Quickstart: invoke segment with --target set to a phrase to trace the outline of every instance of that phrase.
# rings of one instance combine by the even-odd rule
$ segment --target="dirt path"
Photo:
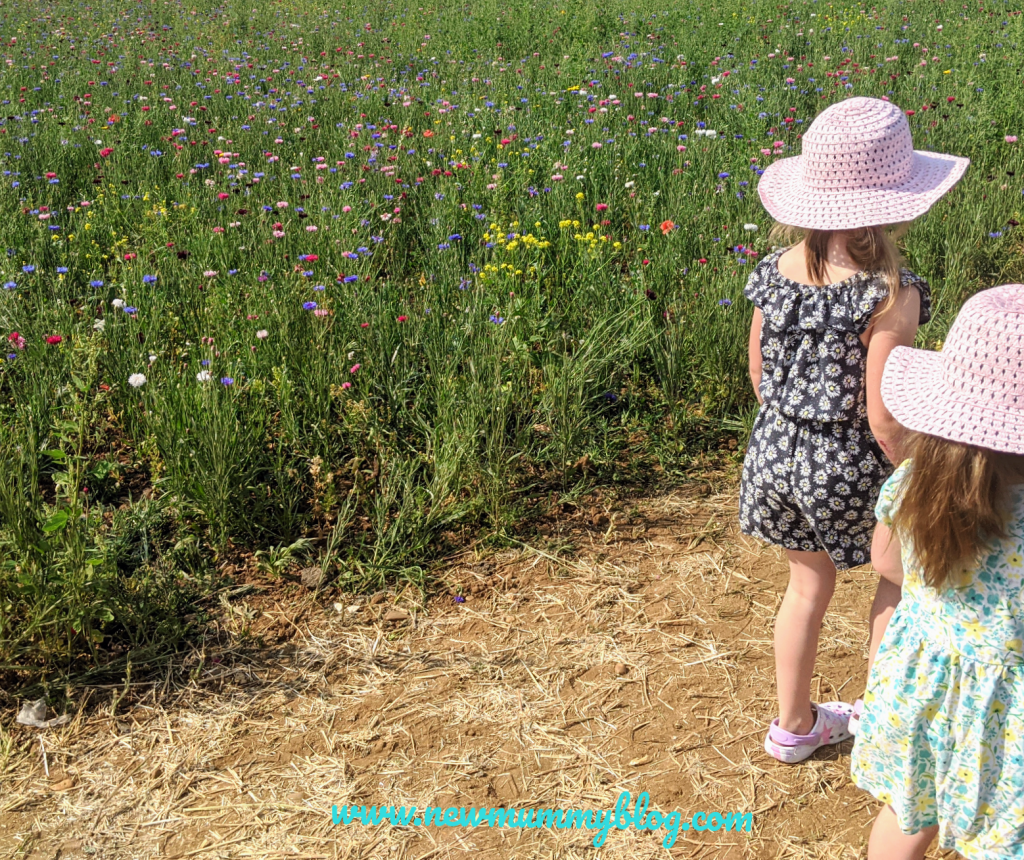
[[[46,778],[38,737],[3,720],[16,745],[0,769],[0,855],[24,858],[386,858],[423,860],[476,855],[482,858],[861,858],[874,803],[849,783],[849,742],[797,768],[777,764],[761,750],[763,731],[774,712],[771,625],[787,576],[779,554],[737,534],[734,484],[727,482],[640,502],[629,511],[561,517],[552,530],[578,547],[571,563],[528,549],[482,560],[469,555],[445,577],[467,599],[436,598],[405,621],[386,621],[396,598],[318,605],[297,593],[243,597],[226,604],[218,633],[191,667],[191,683],[133,687],[132,695],[112,710],[112,690],[96,690],[72,723],[44,735],[50,777]],[[656,810],[753,812],[752,833],[681,833],[671,851],[660,845],[665,832],[612,831],[603,849],[592,848],[593,833],[579,830],[333,826],[332,804],[608,809],[622,791],[648,792]],[[853,701],[865,679],[866,620],[874,576],[860,571],[842,576],[823,634],[816,696]]]

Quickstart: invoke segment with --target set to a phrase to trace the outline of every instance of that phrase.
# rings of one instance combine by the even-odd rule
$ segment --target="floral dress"
[[[867,351],[861,340],[879,303],[888,297],[888,286],[880,276],[861,272],[841,282],[823,286],[805,285],[782,276],[777,263],[785,248],[766,256],[751,274],[744,293],[763,313],[760,341],[763,364],[760,388],[763,404],[755,422],[745,458],[740,493],[740,523],[742,532],[791,550],[827,551],[839,570],[868,563],[874,523],[873,505],[891,467],[869,428],[864,385]],[[930,291],[927,283],[909,271],[902,270],[902,287],[916,287],[921,298],[920,324],[930,320]]]
[[[852,757],[853,782],[893,808],[905,834],[939,824],[941,847],[954,848],[966,858],[1024,858],[1024,484],[1012,487],[1012,511],[1007,538],[994,543],[991,551],[960,585],[940,591],[927,587],[908,541],[903,541],[904,594],[884,635],[873,666]],[[900,484],[912,464],[903,463],[883,487],[876,511],[878,521],[890,526]]]

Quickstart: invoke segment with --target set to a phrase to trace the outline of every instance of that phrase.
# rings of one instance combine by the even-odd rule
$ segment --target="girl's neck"
[[[830,238],[828,249],[826,268],[826,283],[837,283],[851,277],[860,271],[860,267],[852,260],[847,251],[847,231],[836,231]],[[815,281],[807,266],[805,241],[801,241],[782,254],[777,263],[779,270],[784,276],[799,283],[813,285]]]

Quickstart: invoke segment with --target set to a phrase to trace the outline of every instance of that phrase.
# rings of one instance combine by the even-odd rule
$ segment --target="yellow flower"
[[[582,192],[578,192],[576,195],[576,199],[581,200],[583,200],[585,196]]]

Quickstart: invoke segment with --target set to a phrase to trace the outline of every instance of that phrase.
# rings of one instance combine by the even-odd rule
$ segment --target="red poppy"
[[[62,336],[56,335],[51,335],[46,338],[47,344],[54,345],[61,343],[63,339]]]

